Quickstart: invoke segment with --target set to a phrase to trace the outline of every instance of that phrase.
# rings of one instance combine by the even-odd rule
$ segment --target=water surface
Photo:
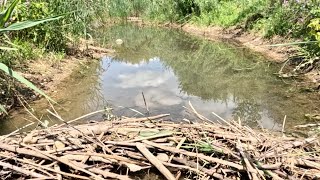
[[[54,96],[61,106],[55,108],[64,119],[69,120],[90,112],[112,106],[117,116],[141,116],[137,111],[143,114],[148,112],[141,92],[143,92],[150,115],[155,115],[161,113],[170,113],[173,120],[180,120],[184,118],[195,121],[195,116],[184,108],[191,102],[199,113],[213,120],[218,118],[211,113],[213,112],[225,119],[239,119],[253,127],[260,126],[271,129],[280,129],[285,114],[289,124],[295,124],[301,121],[306,110],[316,109],[317,103],[305,103],[301,106],[301,102],[306,102],[306,97],[291,92],[292,86],[285,83],[274,75],[280,67],[269,62],[263,57],[253,53],[244,48],[240,48],[224,42],[213,42],[190,36],[180,31],[147,27],[143,28],[130,25],[119,25],[94,33],[95,38],[99,39],[102,45],[111,45],[117,52],[115,56],[109,56],[101,57],[100,63],[94,63],[84,68],[61,86],[59,92]],[[26,123],[21,117],[30,118],[21,112],[15,117],[14,126],[12,120],[3,123],[3,131],[11,130]],[[37,116],[43,119],[50,119],[53,123],[58,122],[52,117],[47,115],[44,110],[48,105],[39,103],[35,107]],[[124,43],[120,46],[115,43],[116,39],[122,39]],[[101,119],[100,115],[90,119]]]

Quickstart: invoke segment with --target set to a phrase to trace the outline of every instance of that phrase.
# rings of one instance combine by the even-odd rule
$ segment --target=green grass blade
[[[39,89],[29,81],[22,76],[17,73],[7,66],[5,64],[1,63],[0,64],[0,70],[4,71],[5,73],[14,78],[25,85],[29,88],[35,91],[49,100],[55,103],[56,102],[44,93],[44,92]]]
[[[53,17],[37,20],[29,20],[21,22],[18,22],[11,25],[5,28],[0,28],[0,32],[11,31],[16,31],[21,30],[35,26],[42,23],[52,21],[57,20],[63,17],[64,16],[55,16],[57,17]]]
[[[3,105],[0,104],[0,112],[5,112],[3,113],[8,114]]]
[[[6,10],[6,11],[0,14],[0,27],[4,27],[5,24],[9,19],[10,18],[13,11],[16,6],[20,1],[21,0],[14,0]]]

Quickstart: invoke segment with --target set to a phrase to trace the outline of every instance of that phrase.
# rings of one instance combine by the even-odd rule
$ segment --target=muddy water
[[[297,92],[292,83],[278,78],[274,74],[280,67],[269,62],[263,57],[253,53],[243,48],[236,47],[226,42],[212,42],[190,36],[175,30],[152,28],[144,28],[128,25],[119,25],[93,33],[94,37],[100,40],[100,44],[113,46],[117,53],[114,57],[101,57],[101,61],[84,67],[66,82],[61,84],[59,91],[52,95],[60,105],[55,108],[66,121],[90,112],[108,107],[112,107],[115,114],[119,116],[140,116],[148,113],[152,115],[163,113],[170,113],[173,120],[180,120],[184,118],[191,120],[197,119],[186,108],[190,101],[199,113],[213,120],[217,119],[213,112],[225,119],[239,119],[253,127],[260,126],[271,129],[280,130],[284,116],[287,116],[287,126],[302,123],[304,114],[316,111],[318,104],[312,103],[305,94]],[[18,112],[9,120],[2,122],[1,133],[9,132],[27,123],[25,119],[35,121],[24,112]],[[38,102],[33,106],[36,116],[43,120],[49,120],[51,124],[58,122],[55,118],[46,113],[47,103]],[[116,45],[116,39],[122,39],[124,44]],[[101,114],[89,118],[91,119],[101,119]],[[145,98],[143,100],[142,91]]]

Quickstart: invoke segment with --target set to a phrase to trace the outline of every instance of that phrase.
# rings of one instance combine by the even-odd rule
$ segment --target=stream
[[[274,130],[281,130],[284,117],[286,116],[286,126],[289,128],[306,122],[303,114],[316,112],[319,104],[308,97],[306,93],[301,93],[290,80],[277,78],[274,74],[279,70],[280,66],[269,61],[264,57],[245,48],[236,46],[228,42],[214,42],[191,36],[183,32],[175,30],[151,27],[140,27],[132,25],[116,25],[103,30],[99,30],[93,34],[94,39],[98,39],[101,46],[111,45],[116,51],[115,57],[107,56],[101,57],[101,62],[95,62],[83,66],[79,72],[75,72],[67,81],[61,84],[57,93],[54,97],[59,104],[55,108],[63,119],[70,120],[88,113],[107,107],[113,107],[113,113],[118,116],[139,117],[147,114],[154,115],[165,113],[172,114],[169,118],[174,121],[185,119],[192,121],[197,119],[190,109],[189,101],[199,113],[211,120],[220,120],[216,115],[226,120],[239,119],[244,123],[252,127],[262,127]],[[1,123],[0,129],[2,134],[8,133],[28,123],[27,119],[34,121],[25,111],[20,111]],[[60,122],[45,111],[49,106],[43,101],[31,105],[35,111],[35,115],[42,120],[47,120],[52,124]],[[103,116],[99,114],[83,120],[99,120]],[[121,39],[124,44],[118,45],[116,39]]]

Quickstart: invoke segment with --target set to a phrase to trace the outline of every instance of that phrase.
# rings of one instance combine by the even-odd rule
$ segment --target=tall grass
[[[247,31],[253,31],[266,38],[271,38],[275,36],[281,36],[285,38],[297,38],[306,42],[315,41],[319,41],[319,45],[315,43],[309,43],[301,44],[301,53],[297,54],[302,61],[298,63],[304,64],[306,59],[308,64],[310,59],[320,55],[320,42],[319,29],[320,25],[317,20],[320,18],[320,0],[287,0],[283,1],[273,0],[126,0],[122,1],[118,0],[111,0],[112,4],[108,9],[111,16],[129,16],[138,15],[139,17],[153,21],[171,22],[182,23],[187,22],[199,25],[227,27],[235,26],[240,27]],[[136,9],[134,4],[144,4],[142,9],[140,5]],[[311,65],[315,67],[316,65]]]
[[[246,25],[246,28],[253,29],[257,31],[262,32],[264,36],[269,37],[276,35],[280,35],[284,36],[288,35],[296,37],[306,36],[308,32],[307,26],[311,18],[320,17],[320,13],[319,9],[320,5],[320,1],[310,0],[312,1],[304,0],[300,1],[294,0],[281,1],[269,0],[122,0],[110,0],[111,4],[108,9],[111,16],[130,16],[137,15],[143,18],[154,20],[179,22],[188,21],[202,25],[217,25],[227,27],[237,25]],[[144,6],[133,6],[136,4],[144,4]]]
[[[7,25],[5,24],[8,23],[10,17],[13,12],[13,11],[19,2],[19,0],[14,0],[3,13],[0,14],[0,33],[15,31],[19,31],[32,27],[36,26],[43,23],[60,19],[63,16],[52,17],[36,20],[28,20],[19,22],[11,23]],[[5,64],[0,62],[0,72],[4,73],[8,76],[13,78],[20,82],[29,88],[33,90],[47,98],[49,100],[53,101],[52,99],[39,89],[33,84],[22,76],[14,71]],[[6,109],[1,103],[0,106],[0,113],[5,112],[3,113],[7,113]],[[17,49],[3,48],[1,49],[4,50],[15,50]],[[6,89],[10,90],[10,86]]]

